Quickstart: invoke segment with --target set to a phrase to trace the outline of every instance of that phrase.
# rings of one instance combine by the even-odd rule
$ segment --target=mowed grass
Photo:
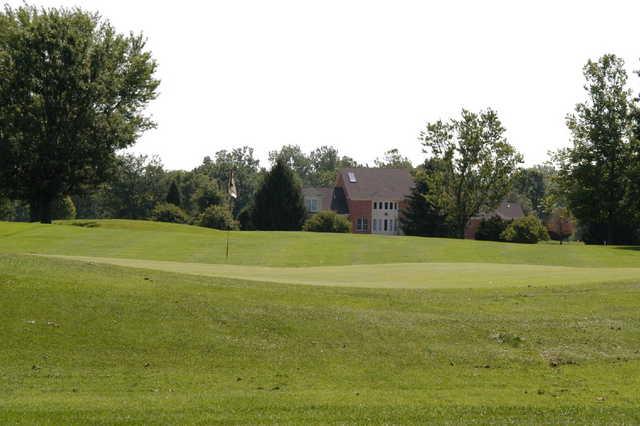
[[[523,264],[580,267],[640,267],[640,251],[631,247],[610,247],[550,244],[530,245],[429,238],[290,232],[230,232],[230,259],[225,259],[226,232],[190,226],[139,221],[107,220],[103,221],[75,221],[97,227],[72,226],[70,222],[61,222],[55,226],[0,222],[0,253],[31,253],[175,261],[181,262],[273,266],[329,266],[363,264],[433,262]]]
[[[216,277],[233,278],[252,281],[329,286],[381,288],[477,288],[522,287],[579,284],[627,280],[640,281],[640,268],[614,268],[606,267],[596,268],[511,264],[481,263],[403,263],[305,267],[272,267],[220,264],[214,264],[97,257],[46,255],[46,256],[72,260],[162,271]]]
[[[82,221],[83,226],[0,223],[0,424],[266,424],[639,424],[640,402],[640,251],[626,247],[543,244],[534,246],[457,240],[299,233],[232,232],[230,261],[224,259],[226,233],[197,227],[130,221]]]
[[[264,423],[457,424],[640,424],[640,315],[640,286],[639,282],[518,288],[434,289],[430,290],[349,288],[276,284],[179,274],[33,256],[0,254],[0,424],[54,424],[260,424]]]

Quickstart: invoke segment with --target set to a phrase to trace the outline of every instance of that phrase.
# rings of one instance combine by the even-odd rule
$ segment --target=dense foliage
[[[414,177],[415,184],[406,200],[406,207],[401,211],[400,218],[401,227],[405,235],[419,236],[440,237],[449,235],[449,231],[446,221],[446,216],[437,209],[431,201],[425,195],[429,193],[428,174],[431,169],[431,164],[427,162],[425,165],[417,170]]]
[[[640,142],[638,138],[638,103],[627,86],[627,76],[622,59],[612,55],[605,55],[597,61],[589,61],[584,68],[586,83],[587,100],[577,105],[575,112],[567,117],[567,124],[572,134],[572,146],[558,152],[556,158],[559,167],[560,181],[568,201],[568,206],[585,230],[583,237],[587,242],[602,243],[630,243],[637,240],[640,185],[638,160],[640,156]]]
[[[331,211],[322,211],[313,215],[304,222],[303,229],[304,231],[317,232],[340,233],[347,233],[351,232],[351,222],[344,216]]]
[[[362,166],[351,158],[346,156],[340,156],[336,148],[329,146],[322,146],[313,150],[306,155],[298,145],[284,145],[280,150],[269,152],[269,161],[274,164],[279,160],[281,160],[290,167],[301,180],[304,186],[330,186],[335,184],[337,171],[342,168]]]
[[[177,185],[175,180],[172,180],[169,189],[166,199],[167,202],[176,206],[181,206],[182,204],[182,197],[179,189]]]
[[[251,216],[252,225],[259,230],[300,230],[306,215],[306,211],[301,191],[301,184],[290,167],[282,159],[278,159],[273,167],[265,176],[262,184],[256,194]]]
[[[551,239],[562,242],[572,236],[576,230],[575,221],[569,210],[566,208],[555,208],[547,219],[546,225],[548,233]]]
[[[480,223],[475,235],[476,240],[494,241],[502,241],[502,235],[509,225],[511,221],[507,221],[496,215],[487,218],[483,218]]]
[[[147,50],[142,35],[119,35],[108,21],[79,9],[41,9],[25,5],[16,9],[6,6],[0,17],[0,185],[10,198],[28,201],[31,208],[31,220],[51,223],[53,203],[58,197],[78,192],[84,185],[93,185],[105,181],[115,159],[115,151],[132,145],[140,134],[155,125],[144,113],[144,108],[155,97],[159,81],[154,78],[156,64]]]
[[[534,244],[540,241],[545,241],[549,239],[549,236],[546,229],[540,220],[532,214],[524,217],[513,220],[501,234],[500,238],[505,241],[519,243],[525,243]]]
[[[157,204],[154,208],[151,216],[152,220],[161,222],[178,223],[188,223],[188,217],[187,213],[175,204],[165,202]]]
[[[197,225],[205,227],[223,230],[227,230],[236,229],[237,227],[231,212],[227,206],[219,205],[213,205],[206,208],[199,216],[196,223]]]
[[[427,178],[430,191],[425,195],[439,210],[445,213],[455,236],[462,238],[469,219],[474,215],[484,210],[491,211],[506,197],[510,189],[512,177],[522,159],[521,155],[507,141],[504,135],[505,130],[495,112],[490,109],[477,113],[462,109],[461,119],[452,119],[447,122],[439,121],[428,123],[425,130],[420,135],[425,152],[430,160],[437,164]]]

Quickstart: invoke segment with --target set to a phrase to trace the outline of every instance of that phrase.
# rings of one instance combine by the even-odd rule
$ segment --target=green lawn
[[[231,232],[229,264],[279,266],[307,266],[431,262],[497,263],[590,267],[640,267],[640,250],[627,247],[607,247],[557,244],[529,245],[428,238],[291,232]],[[70,222],[61,222],[54,226],[0,222],[0,253],[33,253],[127,258],[202,263],[225,263],[225,250],[226,232],[190,226],[138,221],[111,220],[107,221],[75,221],[79,223],[92,223],[98,227],[69,226]]]
[[[640,266],[638,250],[610,247],[542,245],[534,246],[428,239],[294,233],[232,233],[232,259],[229,265],[215,264],[224,262],[224,233],[197,228],[140,222],[106,221],[93,228],[0,223],[0,424],[260,424],[356,423],[523,424],[640,424],[640,283],[633,268]],[[31,255],[26,253],[93,257],[79,260]],[[339,282],[315,277],[322,273],[341,278]]]

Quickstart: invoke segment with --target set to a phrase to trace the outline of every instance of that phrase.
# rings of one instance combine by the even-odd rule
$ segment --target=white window
[[[372,223],[373,229],[373,231],[377,231],[378,226],[376,225],[378,225],[378,221],[377,219],[373,219],[373,225]]]
[[[309,212],[318,212],[319,210],[319,200],[315,198],[309,198],[305,200],[305,206]]]
[[[394,209],[397,210],[398,210],[398,203],[396,203],[398,202],[394,203]]]
[[[373,208],[374,210],[377,209],[377,202],[374,202],[373,204]]]
[[[366,232],[368,229],[368,219],[364,217],[360,217],[362,218],[358,218],[356,222],[356,230],[359,232]]]
[[[353,183],[357,182],[356,177],[354,172],[348,172],[348,177],[350,182]]]
[[[387,210],[388,210],[389,206],[387,205],[390,203],[386,202],[384,204],[384,209]]]

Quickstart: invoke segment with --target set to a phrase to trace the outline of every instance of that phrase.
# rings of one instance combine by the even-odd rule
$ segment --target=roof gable
[[[401,200],[409,195],[413,184],[413,179],[407,169],[377,168],[346,168],[339,171],[341,179],[340,180],[344,186],[349,199],[358,200],[371,200],[378,199]]]

